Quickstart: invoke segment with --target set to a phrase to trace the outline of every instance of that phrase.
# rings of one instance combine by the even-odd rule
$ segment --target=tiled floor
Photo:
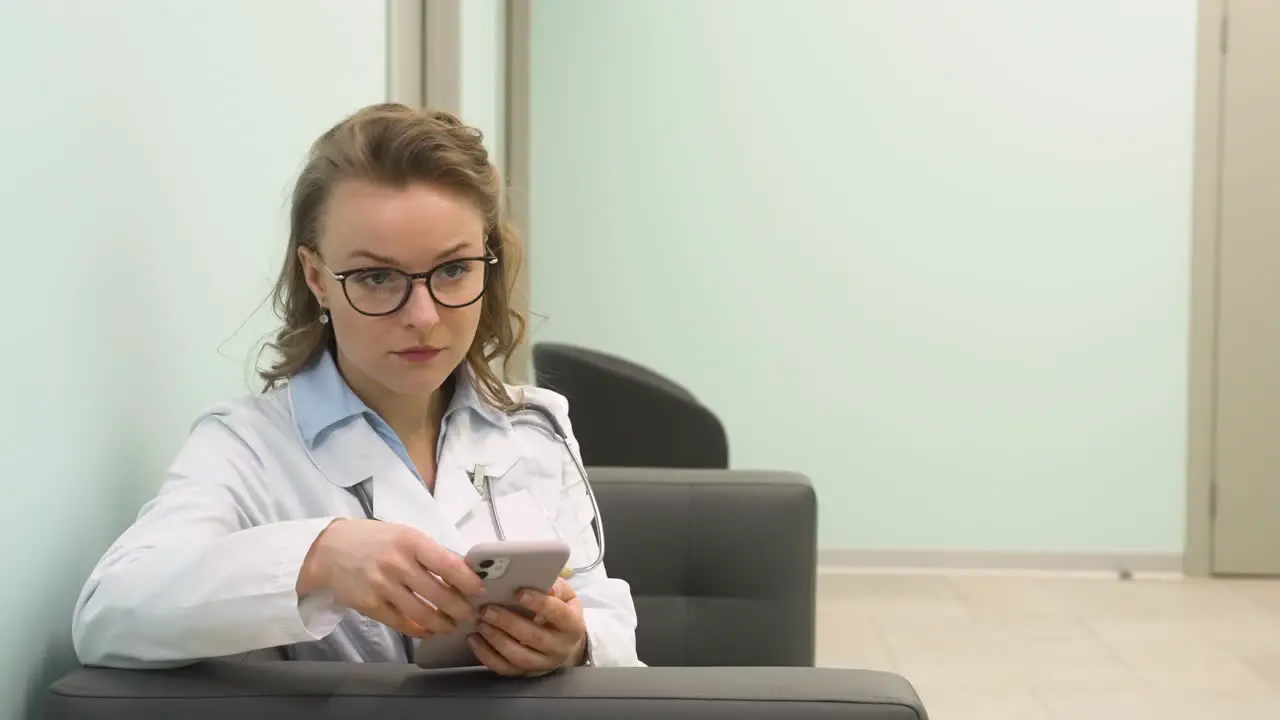
[[[1023,576],[1007,574],[850,573],[822,575],[819,582],[818,665],[892,670],[908,678],[922,697],[932,720],[1158,720],[1260,718],[1280,718],[1280,582],[1166,579]]]

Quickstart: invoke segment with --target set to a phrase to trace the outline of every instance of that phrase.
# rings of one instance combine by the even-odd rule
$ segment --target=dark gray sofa
[[[814,668],[816,501],[808,480],[795,474],[745,471],[593,468],[591,472],[605,522],[609,572],[631,582],[637,605],[639,654],[651,668],[583,668],[532,680],[506,680],[481,671],[423,671],[412,666],[219,660],[171,671],[80,669],[51,686],[46,707],[49,720],[205,719],[268,720],[291,717],[388,720],[454,717],[507,719],[690,718],[857,718],[865,720],[924,720],[926,714],[909,682],[893,674],[868,671]]]
[[[630,582],[639,618],[637,641],[640,658],[652,666],[813,666],[815,659],[817,508],[814,490],[804,476],[792,473],[693,469],[592,468],[590,472],[605,522],[608,571]]]

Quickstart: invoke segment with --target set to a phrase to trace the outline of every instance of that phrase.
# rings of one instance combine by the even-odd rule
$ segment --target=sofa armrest
[[[628,581],[638,615],[637,646],[640,659],[649,666],[814,666],[816,662],[817,497],[811,482],[802,474],[776,471],[590,467],[589,472],[597,497],[606,538],[608,575]]]
[[[722,718],[736,720],[760,718],[856,718],[860,720],[923,720],[927,717],[918,697],[907,681],[893,674],[872,671],[806,668],[579,668],[536,679],[505,679],[483,670],[424,671],[410,665],[290,662],[244,663],[213,661],[177,670],[151,671],[81,669],[51,685],[46,717],[52,720],[124,720],[132,718],[198,720],[275,720],[298,717],[364,720],[371,718],[382,720],[466,717],[531,720]]]

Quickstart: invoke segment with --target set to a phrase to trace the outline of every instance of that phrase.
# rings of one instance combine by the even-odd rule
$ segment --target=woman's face
[[[485,256],[485,221],[475,205],[447,190],[421,183],[397,188],[365,181],[344,181],[333,188],[322,219],[317,254],[305,248],[299,249],[309,287],[329,313],[337,343],[339,361],[348,382],[358,391],[426,397],[439,388],[464,359],[477,333],[483,301],[455,308],[482,293],[487,265],[474,259]],[[422,273],[436,269],[431,279],[412,279],[408,299],[401,305],[405,286],[403,273]],[[346,276],[346,290],[332,273]],[[427,283],[431,283],[439,302],[428,292]]]

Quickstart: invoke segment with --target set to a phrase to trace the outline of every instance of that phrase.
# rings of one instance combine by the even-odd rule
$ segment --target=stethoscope
[[[583,566],[567,569],[562,577],[568,578],[588,572],[602,564],[605,550],[605,541],[597,501],[585,468],[571,448],[567,434],[552,412],[541,406],[530,403],[522,403],[509,412],[513,425],[517,423],[519,415],[532,413],[543,419],[560,442],[574,464],[591,504],[593,515],[592,523],[598,550],[594,561]],[[505,541],[505,535],[492,493],[492,480],[484,471],[482,466],[477,466],[472,477],[473,483],[488,503],[490,517],[499,541]],[[379,520],[375,515],[372,495],[369,491],[367,480],[348,488],[358,501],[366,517],[371,520]],[[412,663],[415,650],[412,639],[407,635],[400,633],[401,643],[408,660]]]
[[[567,569],[563,576],[567,578],[589,572],[602,564],[605,551],[605,540],[602,528],[597,500],[584,466],[573,451],[569,443],[568,435],[550,410],[532,403],[522,403],[509,412],[513,425],[519,422],[519,416],[533,413],[541,418],[560,442],[574,465],[591,504],[593,515],[592,523],[597,547],[596,558],[584,566]],[[506,536],[492,494],[492,478],[487,475],[482,466],[476,466],[471,478],[474,485],[488,503],[489,514],[499,540],[505,542]],[[348,488],[357,499],[366,517],[372,520],[378,520],[374,513],[373,499],[365,481]],[[535,421],[528,423],[538,425]]]

